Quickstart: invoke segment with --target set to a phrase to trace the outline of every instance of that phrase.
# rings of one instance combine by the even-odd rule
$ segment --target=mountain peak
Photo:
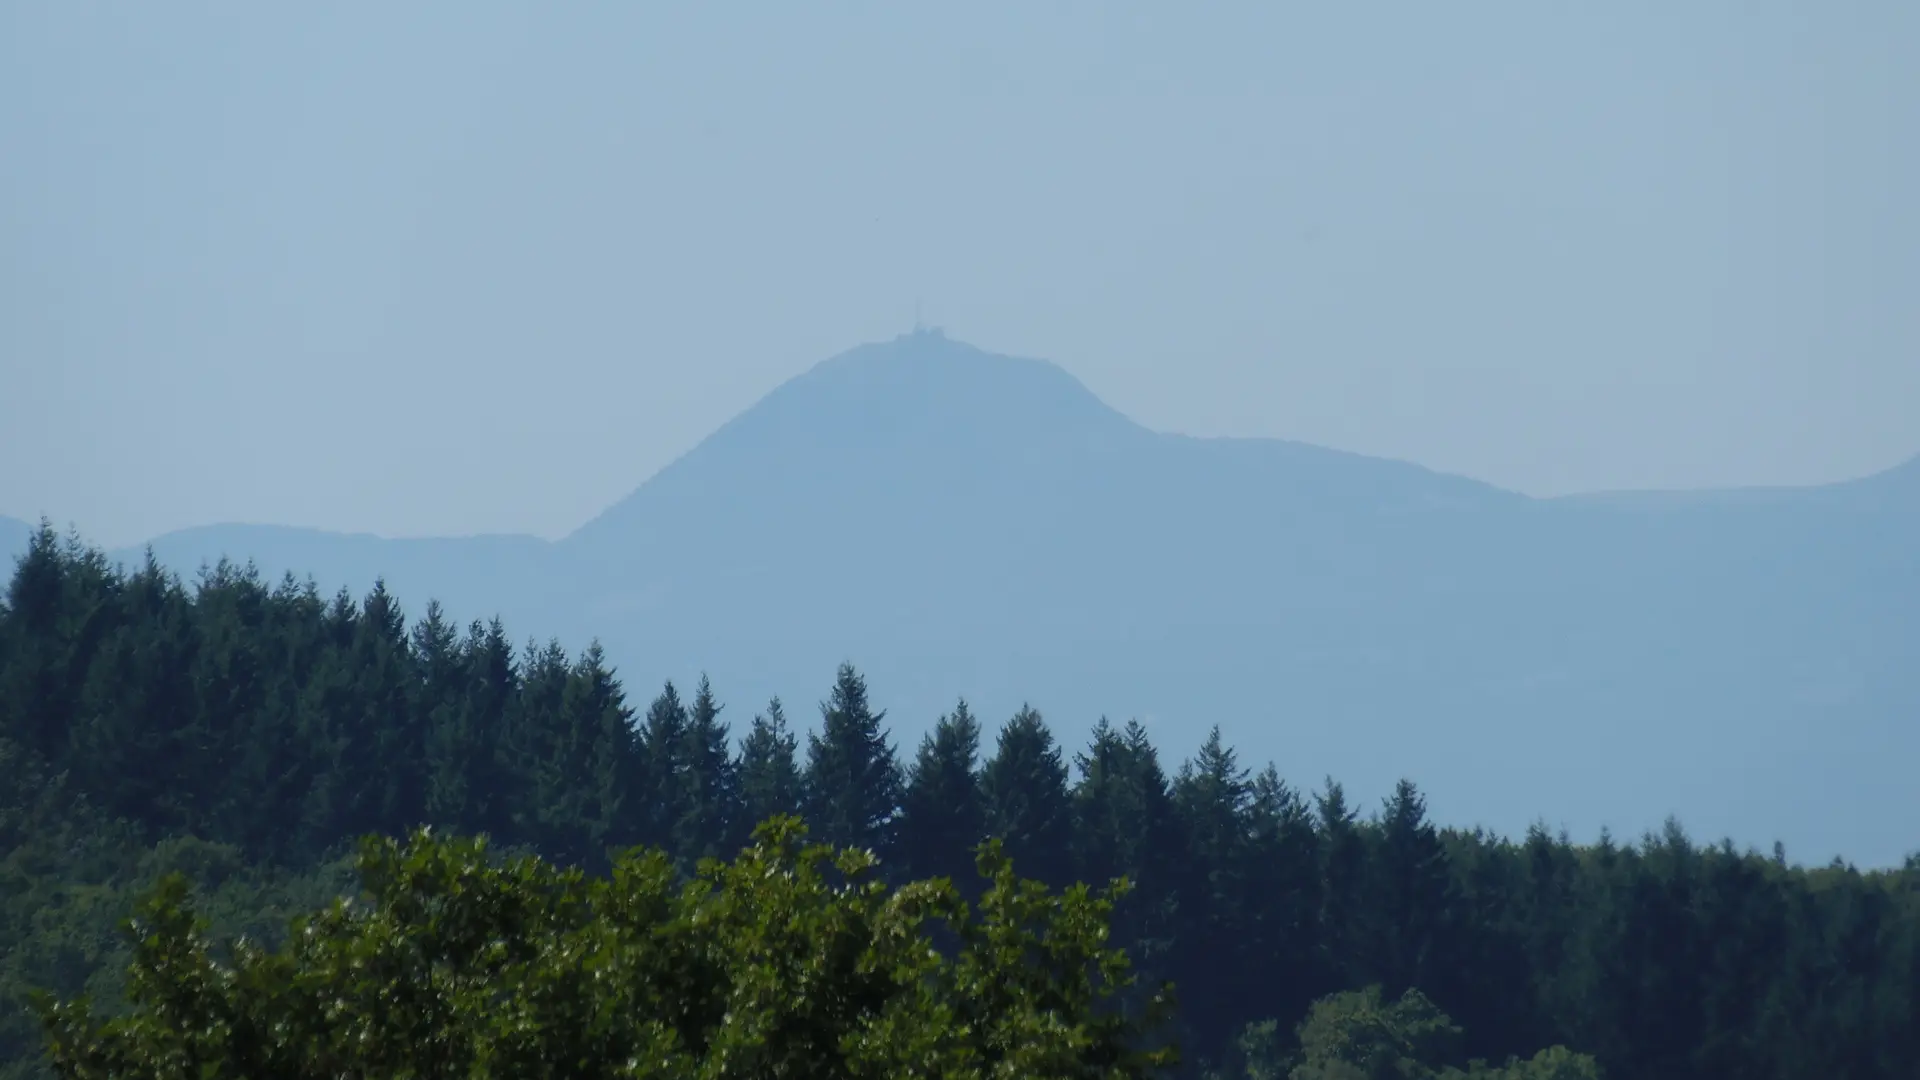
[[[777,387],[645,483],[639,490],[575,532],[575,538],[614,537],[644,521],[659,521],[669,505],[689,514],[722,501],[750,503],[777,515],[794,498],[832,481],[868,492],[914,490],[927,497],[1018,476],[1034,463],[1069,461],[1079,456],[1061,448],[1096,449],[1155,437],[1105,404],[1073,376],[1050,362],[996,354],[950,337],[938,329],[920,328],[886,341],[864,344],[831,357]]]
[[[742,422],[763,422],[783,411],[805,412],[814,424],[826,417],[814,411],[823,408],[847,420],[918,425],[940,417],[948,424],[991,426],[1007,436],[1009,423],[1047,426],[1132,425],[1064,370],[1051,362],[992,353],[948,336],[938,328],[920,328],[888,341],[861,345],[822,362],[783,385],[737,419]]]
[[[681,460],[796,454],[815,456],[983,453],[1014,446],[1145,435],[1146,431],[1106,405],[1072,375],[1050,362],[992,353],[929,329],[920,329],[887,341],[862,345],[828,359],[783,384],[716,431]]]

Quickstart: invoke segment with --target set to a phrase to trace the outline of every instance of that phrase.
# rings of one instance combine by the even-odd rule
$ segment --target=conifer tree
[[[403,610],[382,579],[377,579],[363,603],[354,648],[357,673],[353,727],[354,764],[351,771],[362,780],[348,802],[352,832],[374,831],[397,822],[408,829],[424,822],[426,781],[426,725],[412,708],[416,679]]]
[[[1435,986],[1429,977],[1440,973],[1430,966],[1446,916],[1451,877],[1444,849],[1435,828],[1427,818],[1425,801],[1412,782],[1402,779],[1385,803],[1380,821],[1378,857],[1372,861],[1371,903],[1366,906],[1372,917],[1367,935],[1374,955],[1372,970],[1386,993],[1397,995],[1411,988]]]
[[[462,650],[462,686],[455,729],[461,739],[458,751],[466,760],[465,830],[506,837],[511,835],[511,810],[526,799],[524,772],[512,755],[510,718],[519,689],[519,671],[503,623],[496,618],[483,626],[478,620],[470,625]],[[629,801],[638,793],[628,792]]]
[[[688,724],[684,738],[685,790],[673,838],[673,854],[689,867],[703,858],[726,858],[735,853],[728,846],[737,831],[737,822],[741,815],[739,786],[729,745],[729,730],[719,718],[722,707],[715,698],[709,679],[703,674],[688,715]]]
[[[1247,841],[1252,828],[1248,813],[1252,789],[1248,771],[1240,765],[1234,751],[1225,745],[1216,725],[1193,759],[1184,764],[1173,786],[1173,799],[1182,827],[1180,871],[1175,888],[1180,910],[1182,935],[1174,957],[1173,980],[1187,987],[1188,1021],[1203,1041],[1222,1039],[1233,1028],[1223,1004],[1247,993],[1253,972],[1267,976],[1266,967],[1247,951],[1251,928]]]
[[[1259,970],[1279,1016],[1303,1015],[1318,986],[1324,985],[1318,957],[1321,892],[1319,839],[1310,813],[1300,796],[1282,781],[1271,763],[1254,777],[1247,815],[1249,828],[1245,849],[1247,893],[1249,897],[1246,953]]]
[[[798,739],[790,730],[780,698],[774,696],[764,714],[755,716],[746,736],[742,741],[736,770],[740,791],[741,816],[736,826],[734,844],[745,845],[752,829],[776,816],[799,816],[803,811],[802,781],[798,763]]]
[[[69,737],[74,725],[82,683],[78,677],[92,661],[99,634],[97,619],[110,608],[118,583],[103,554],[82,544],[75,535],[63,540],[44,517],[16,566],[8,588],[6,605],[8,630],[4,644],[10,658],[5,682],[0,685],[0,709],[8,732],[58,770],[75,764]]]
[[[819,734],[810,734],[805,786],[809,822],[822,842],[837,846],[863,848],[884,856],[890,854],[901,786],[900,768],[882,724],[886,712],[871,709],[865,681],[850,664],[841,664],[829,699],[821,704],[822,726]]]
[[[85,786],[101,793],[105,810],[140,823],[150,834],[193,827],[222,794],[208,786],[225,780],[218,766],[206,756],[215,739],[207,729],[209,714],[251,690],[250,685],[195,686],[210,665],[197,664],[202,635],[201,620],[215,604],[193,605],[175,578],[157,565],[149,549],[142,567],[113,590],[117,618],[110,630],[103,627],[79,685],[77,711],[62,750]],[[227,628],[219,637],[223,660],[246,647],[244,635]],[[221,710],[230,726],[231,712]],[[242,674],[242,684],[254,682]]]
[[[579,737],[579,728],[567,721],[567,696],[572,667],[563,648],[556,640],[543,647],[526,646],[521,690],[510,723],[514,753],[526,775],[525,800],[513,810],[514,835],[550,858],[583,858],[590,847],[583,833],[587,746]]]
[[[687,752],[688,712],[670,679],[650,705],[644,719],[640,740],[640,790],[636,793],[641,805],[636,817],[640,825],[639,843],[670,850],[686,806],[686,796],[689,790]]]
[[[456,630],[437,601],[430,601],[411,638],[419,678],[414,709],[424,717],[426,766],[425,821],[444,828],[471,828],[474,816],[470,810],[479,749],[477,734],[466,729],[465,703],[466,659]]]
[[[1320,931],[1325,968],[1338,986],[1365,986],[1373,975],[1355,951],[1361,943],[1363,890],[1367,851],[1356,813],[1348,804],[1343,786],[1329,777],[1315,799],[1321,845],[1321,877],[1322,885]]]
[[[624,693],[606,663],[601,645],[595,640],[582,655],[571,671],[563,707],[573,744],[585,750],[576,782],[581,794],[574,802],[584,845],[577,859],[580,864],[600,866],[614,848],[628,847],[637,839],[629,793],[635,789],[641,761]]]
[[[982,768],[980,781],[988,834],[1003,839],[1007,853],[1023,873],[1056,885],[1065,885],[1072,875],[1071,854],[1072,807],[1068,785],[1068,771],[1061,751],[1039,712],[1024,705],[1000,731],[995,754]]]
[[[1145,728],[1135,720],[1116,730],[1104,716],[1097,722],[1088,749],[1075,757],[1080,777],[1074,789],[1075,862],[1081,881],[1102,882],[1125,876],[1136,888],[1116,907],[1116,926],[1142,963],[1150,967],[1163,966],[1175,931],[1174,860],[1181,844],[1167,779]]]
[[[966,887],[975,879],[973,849],[985,838],[987,829],[978,768],[980,727],[963,698],[951,713],[941,717],[922,741],[906,781],[900,825],[901,848],[915,876],[944,877]],[[1023,874],[1034,868],[1022,865]]]

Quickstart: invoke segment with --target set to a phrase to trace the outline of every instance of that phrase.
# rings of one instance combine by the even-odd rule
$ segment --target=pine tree
[[[677,828],[685,812],[688,790],[687,733],[689,729],[689,715],[670,679],[647,709],[641,734],[639,802],[640,806],[636,818],[640,825],[639,843],[671,850]]]
[[[1003,839],[1006,851],[1023,874],[1063,887],[1071,878],[1072,807],[1068,787],[1068,771],[1060,750],[1039,712],[1025,705],[1001,730],[995,754],[982,769],[980,782],[988,834]]]
[[[1321,844],[1322,904],[1320,922],[1324,968],[1336,985],[1351,987],[1367,985],[1374,977],[1358,950],[1363,943],[1362,903],[1367,852],[1355,811],[1348,805],[1343,786],[1329,777],[1315,799]]]
[[[470,625],[461,653],[463,667],[459,714],[455,727],[462,741],[458,751],[466,759],[465,829],[505,838],[512,834],[512,809],[527,798],[525,773],[513,753],[510,718],[519,689],[520,676],[513,649],[501,621],[497,617],[484,626],[477,621]]]
[[[467,829],[472,827],[476,758],[481,751],[477,734],[466,729],[465,690],[467,660],[456,630],[437,601],[430,601],[420,622],[414,627],[412,645],[419,676],[413,708],[424,715],[426,764],[425,820],[443,828]]]
[[[974,848],[986,837],[985,811],[978,772],[979,725],[962,699],[951,714],[942,717],[923,739],[906,781],[900,825],[900,845],[903,856],[915,877],[941,877],[969,885],[975,880]]]
[[[602,646],[595,640],[582,655],[570,673],[563,708],[570,744],[585,749],[576,783],[583,796],[574,801],[579,820],[571,824],[586,843],[578,861],[586,865],[600,867],[612,849],[630,846],[637,838],[632,823],[635,815],[628,803],[642,765],[633,730],[632,715],[624,700],[624,693],[606,663]]]
[[[300,757],[297,713],[288,695],[274,686],[281,661],[274,653],[285,644],[272,613],[274,598],[251,563],[238,569],[224,563],[203,578],[193,604],[194,657],[189,670],[199,714],[191,740],[197,745],[188,770],[197,777],[181,785],[197,794],[193,830],[197,835],[224,837],[254,854],[284,847],[297,813],[289,812],[297,796]]]
[[[789,729],[781,701],[776,697],[770,701],[765,714],[755,716],[741,747],[736,772],[740,789],[741,816],[735,828],[734,845],[745,845],[755,827],[776,816],[799,816],[803,810],[802,781],[797,758],[798,739]]]
[[[1271,763],[1254,778],[1248,809],[1249,834],[1246,841],[1246,887],[1251,901],[1246,954],[1267,973],[1261,977],[1275,1006],[1273,1015],[1301,1015],[1325,984],[1319,968],[1319,921],[1321,897],[1319,837],[1302,798],[1282,781]]]
[[[250,838],[239,841],[253,856],[281,865],[305,860],[325,842],[308,830],[313,793],[326,787],[319,770],[329,750],[309,710],[312,691],[339,678],[328,642],[328,608],[312,578],[300,582],[287,572],[272,594],[268,606],[268,671],[263,702],[263,718],[243,770],[254,774],[245,806],[234,807],[255,822]]]
[[[882,724],[886,713],[871,710],[865,681],[850,664],[841,664],[830,698],[821,704],[822,731],[809,737],[808,763],[805,778],[808,818],[817,840],[837,846],[864,848],[884,857],[890,853],[902,784],[899,766]]]
[[[207,731],[202,698],[194,687],[203,611],[194,605],[174,577],[159,567],[149,549],[142,569],[114,585],[112,607],[102,608],[96,630],[98,641],[79,681],[78,708],[64,747],[83,788],[101,793],[103,809],[141,824],[153,836],[165,831],[204,831],[209,804],[221,796],[206,785],[223,780],[208,758],[213,736]],[[223,633],[222,642],[230,648],[240,641],[240,634]]]
[[[1202,1042],[1220,1040],[1236,1027],[1228,1004],[1248,994],[1253,977],[1268,978],[1268,969],[1245,949],[1252,936],[1253,922],[1248,888],[1251,780],[1232,749],[1226,746],[1216,725],[1193,760],[1184,764],[1173,786],[1174,803],[1184,830],[1177,888],[1182,936],[1174,958],[1173,977],[1189,1006],[1188,1021]]]
[[[363,780],[349,802],[354,832],[406,830],[424,822],[426,783],[425,722],[412,709],[416,679],[403,611],[383,580],[378,580],[362,605],[355,647],[357,714],[354,718],[355,773]]]
[[[1118,731],[1103,717],[1097,722],[1087,751],[1075,757],[1080,777],[1074,789],[1075,847],[1074,862],[1081,880],[1099,884],[1124,876],[1136,887],[1116,908],[1116,932],[1148,971],[1163,971],[1175,931],[1174,860],[1181,843],[1168,783],[1146,729],[1134,720]]]
[[[564,650],[556,640],[541,648],[528,644],[523,665],[522,685],[510,723],[512,755],[527,778],[524,800],[511,811],[515,838],[531,844],[549,858],[568,861],[584,860],[592,850],[591,838],[584,834],[591,741],[577,724],[571,722],[569,692],[574,672]]]
[[[729,849],[742,813],[738,780],[730,753],[728,728],[719,718],[722,707],[716,700],[708,678],[703,674],[689,713],[683,752],[686,790],[674,832],[674,852],[685,865],[693,865],[703,858],[729,858],[736,852]]]
[[[301,850],[321,851],[352,833],[355,789],[360,781],[347,770],[356,763],[363,734],[357,698],[358,679],[354,644],[359,636],[360,611],[349,593],[343,587],[328,601],[319,602],[319,618],[309,643],[315,657],[297,691],[295,720],[299,743],[308,749],[310,761],[303,778],[307,780],[294,828]]]
[[[1411,988],[1435,986],[1430,977],[1441,973],[1431,964],[1446,923],[1451,878],[1446,853],[1433,824],[1427,819],[1425,801],[1412,782],[1402,779],[1385,803],[1380,821],[1380,843],[1377,857],[1372,862],[1371,903],[1366,907],[1373,919],[1368,936],[1375,952],[1372,967],[1385,992],[1395,996]]]
[[[7,594],[7,633],[1,642],[10,658],[5,682],[0,684],[0,735],[10,736],[31,749],[57,771],[78,765],[70,740],[85,676],[111,615],[119,583],[104,555],[83,545],[75,535],[63,541],[44,518],[16,566]]]

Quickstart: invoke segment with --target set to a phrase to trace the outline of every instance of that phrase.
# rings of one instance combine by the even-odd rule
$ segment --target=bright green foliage
[[[1540,1052],[1530,1059],[1513,1061],[1502,1068],[1493,1068],[1476,1062],[1466,1073],[1450,1070],[1441,1074],[1443,1080],[1603,1080],[1603,1072],[1592,1057],[1572,1052],[1564,1047],[1556,1046]]]
[[[1417,990],[1408,990],[1397,1002],[1385,1003],[1377,986],[1360,991],[1338,994],[1316,1002],[1299,1031],[1301,1062],[1290,1072],[1290,1080],[1427,1080],[1435,1075],[1432,1063],[1445,1060],[1452,1052],[1461,1031]]]
[[[1125,1017],[1112,997],[1131,982],[1124,954],[1107,945],[1108,900],[1079,886],[1059,895],[1016,877],[996,846],[984,848],[979,867],[992,884],[971,910],[944,880],[887,888],[870,853],[804,845],[797,820],[776,819],[734,863],[704,862],[692,881],[678,877],[665,854],[635,850],[618,859],[608,880],[527,858],[493,859],[483,840],[366,840],[359,861],[366,896],[296,922],[286,946],[270,952],[241,940],[223,961],[204,935],[183,877],[168,877],[140,908],[127,987],[133,1011],[98,1022],[86,1001],[42,1005],[55,1072],[71,1078],[410,1077],[953,1078],[1145,1077],[1165,1071],[1171,1055],[1138,1049],[1148,1016]],[[957,945],[936,950],[936,930]]]
[[[1602,1074],[1594,1060],[1556,1045],[1526,1060],[1512,1059],[1502,1068],[1475,1061],[1464,1070],[1443,1064],[1456,1053],[1462,1031],[1418,990],[1408,990],[1397,1002],[1385,1003],[1377,986],[1360,991],[1337,994],[1316,1002],[1298,1031],[1298,1062],[1287,1074],[1289,1080],[1601,1080]],[[1279,1055],[1275,1027],[1271,1021],[1248,1027],[1239,1040],[1239,1071],[1249,1080],[1277,1079]]]
[[[1225,1067],[1206,1073],[1206,1080],[1287,1080],[1293,1055],[1286,1043],[1286,1036],[1277,1021],[1270,1019],[1247,1025],[1229,1044]]]
[[[142,894],[167,875],[180,874],[194,883],[205,917],[220,934],[278,935],[293,912],[314,907],[348,882],[344,866],[329,864],[299,876],[247,861],[240,849],[186,837],[171,837],[151,847],[140,845],[128,827],[102,818],[57,777],[49,778],[30,753],[0,738],[0,1080],[16,1080],[45,1075],[40,1056],[42,1033],[26,1003],[29,990],[46,989],[68,996],[88,994],[112,1007],[122,998],[129,944],[112,929]]]

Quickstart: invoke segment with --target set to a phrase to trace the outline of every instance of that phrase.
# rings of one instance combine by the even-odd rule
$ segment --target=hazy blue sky
[[[75,521],[99,542],[124,543],[182,525],[243,519],[403,534],[570,530],[785,378],[846,347],[906,330],[921,299],[929,320],[982,347],[1054,359],[1146,425],[1195,433],[1272,434],[1414,460],[1540,494],[1595,488],[1821,481],[1876,471],[1920,450],[1920,4],[1795,2],[1354,4],[1052,2],[921,4],[88,3],[0,0],[0,513]]]

